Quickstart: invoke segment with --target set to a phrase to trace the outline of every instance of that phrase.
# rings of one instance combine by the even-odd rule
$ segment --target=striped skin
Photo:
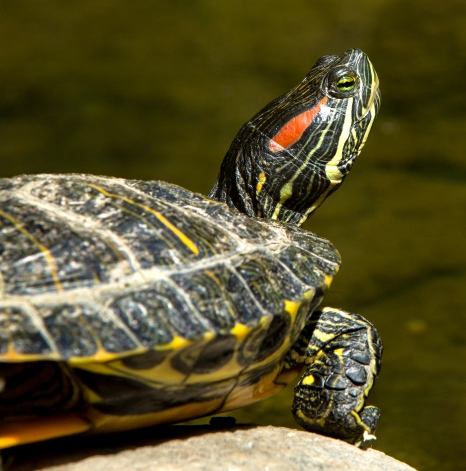
[[[345,439],[358,445],[364,445],[374,439],[374,435],[381,412],[375,407],[365,405],[365,401],[380,371],[383,346],[381,340],[374,326],[357,314],[331,308],[326,308],[321,311],[314,311],[298,341],[294,343],[286,362],[288,368],[295,364],[305,365],[305,371],[296,387],[293,405],[293,413],[297,422],[307,430]]]
[[[42,175],[0,179],[0,448],[77,433],[108,432],[164,423],[172,423],[247,405],[271,396],[283,388],[306,366],[329,354],[340,323],[316,324],[311,316],[339,268],[339,254],[330,243],[298,228],[311,211],[341,184],[367,137],[379,105],[378,79],[367,57],[357,49],[339,56],[323,56],[300,85],[266,107],[241,129],[224,161],[210,200],[164,182],[144,182],[84,175]],[[336,398],[318,423],[320,432],[348,438],[347,420],[336,429],[324,424],[333,413],[358,417],[364,431],[374,432],[378,414],[358,414],[376,375],[359,387],[355,404]],[[295,416],[306,428],[315,429],[312,384],[313,371],[308,368],[302,381],[304,388],[297,391]],[[348,354],[364,342],[359,338],[351,338]],[[353,427],[352,441],[358,441],[362,427]],[[331,345],[319,344],[320,333],[325,332]],[[369,349],[370,365],[374,364],[375,349]],[[354,367],[337,354],[344,367]],[[359,379],[349,371],[345,378]],[[324,380],[327,389],[336,385]],[[355,323],[342,323],[351,330]]]
[[[380,104],[380,94],[377,75],[367,56],[361,50],[353,49],[340,56],[323,56],[315,65],[300,85],[270,103],[242,128],[233,142],[224,160],[217,183],[209,196],[220,200],[248,215],[274,219],[299,225],[342,183],[360,152],[369,134]],[[344,94],[335,92],[335,82],[344,75],[354,76],[357,86],[351,91]]]

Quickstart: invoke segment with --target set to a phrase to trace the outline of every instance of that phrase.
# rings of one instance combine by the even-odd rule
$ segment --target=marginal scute
[[[315,306],[316,301],[321,301],[315,295],[315,290],[310,290],[303,293],[303,297],[300,302],[285,300],[285,309],[289,314],[291,323],[289,335],[291,342],[294,343],[301,333],[309,317]]]
[[[52,353],[52,347],[44,336],[39,327],[33,321],[31,315],[23,308],[10,306],[0,307],[0,361],[3,356],[15,360],[21,360],[21,356],[48,354]]]
[[[176,333],[190,332],[194,335],[201,332],[202,328],[189,313],[189,308],[184,300],[175,289],[168,284],[161,281],[152,284],[138,291],[131,290],[127,293],[117,297],[109,306],[112,311],[132,332],[144,347],[149,348],[170,343]]]
[[[314,254],[310,248],[306,250],[299,246],[290,245],[279,252],[278,256],[280,261],[292,271],[294,276],[301,280],[303,283],[320,288],[323,294],[327,286],[326,276],[332,278],[336,271],[337,265],[335,268],[324,259]]]
[[[116,354],[137,349],[139,345],[129,334],[125,328],[113,319],[103,307],[89,301],[87,304],[81,303],[72,304],[68,303],[40,306],[36,309],[44,320],[45,325],[53,338],[62,359],[90,357],[97,354],[100,349],[111,354]]]
[[[234,326],[237,317],[236,306],[230,294],[229,286],[230,278],[235,275],[225,266],[220,264],[210,268],[194,271],[184,274],[176,274],[172,276],[172,279],[180,289],[188,295],[196,310],[204,318],[208,320],[210,325],[216,330],[223,332],[230,330]]]

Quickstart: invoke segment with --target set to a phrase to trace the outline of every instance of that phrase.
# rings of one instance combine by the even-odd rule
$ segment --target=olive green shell
[[[296,227],[247,217],[221,203],[164,182],[145,182],[85,175],[34,175],[0,180],[0,226],[2,233],[0,252],[0,362],[17,362],[47,359],[80,362],[89,360],[100,361],[152,351],[172,351],[202,341],[217,342],[210,355],[206,353],[198,370],[219,368],[236,354],[238,363],[251,361],[251,355],[263,359],[272,354],[288,338],[288,344],[300,334],[310,310],[318,303],[339,266],[339,255],[329,242]],[[256,352],[248,352],[247,341],[240,350],[236,344],[238,339],[252,336],[260,324],[262,333],[254,341]]]

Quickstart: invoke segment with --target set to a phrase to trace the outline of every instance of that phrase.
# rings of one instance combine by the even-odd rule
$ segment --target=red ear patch
[[[327,101],[327,97],[325,97],[312,108],[292,118],[285,124],[282,127],[269,142],[269,149],[274,153],[289,147],[301,138],[302,135],[320,111]]]

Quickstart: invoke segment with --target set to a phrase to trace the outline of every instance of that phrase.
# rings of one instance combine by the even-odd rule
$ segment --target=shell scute
[[[299,247],[292,246],[288,246],[281,251],[277,256],[281,263],[286,266],[292,271],[294,276],[302,282],[315,287],[326,287],[326,277],[333,278],[339,266],[332,261],[315,255]]]
[[[206,330],[206,323],[193,314],[192,309],[185,294],[174,285],[166,280],[159,280],[139,290],[132,290],[122,295],[117,295],[109,307],[138,339],[145,348],[149,349],[169,344],[176,335],[188,339],[200,338]]]
[[[52,348],[48,339],[45,337],[40,325],[34,322],[34,318],[29,314],[25,308],[10,306],[0,307],[0,356],[4,356],[8,358],[12,361],[17,361],[26,356],[37,356],[46,355],[52,353]]]
[[[173,281],[178,285],[181,290],[187,294],[193,305],[194,309],[198,312],[200,316],[208,321],[212,331],[226,332],[233,328],[238,317],[234,301],[231,297],[228,287],[230,278],[235,274],[224,265],[221,264],[211,267],[179,275],[172,275]]]
[[[82,306],[65,303],[54,305],[37,307],[38,314],[43,318],[44,326],[52,339],[61,358],[66,359],[73,357],[90,357],[96,354],[99,348],[99,342],[90,324],[84,317],[80,317],[83,312]]]
[[[10,199],[0,214],[0,227],[2,231],[0,272],[5,282],[5,292],[9,294],[26,294],[31,295],[68,289],[78,286],[91,286],[98,282],[106,282],[110,279],[109,275],[117,266],[123,276],[129,274],[130,270],[122,255],[108,242],[91,232],[86,230],[78,231],[58,220],[56,216],[36,208],[32,211],[30,206],[15,199]]]
[[[180,201],[189,201],[194,202],[196,206],[202,205],[205,202],[209,203],[212,201],[200,194],[194,193],[181,187],[162,181],[150,181],[130,180],[126,180],[125,184],[133,189],[140,191],[140,192],[148,195],[157,200],[161,200],[178,205]]]
[[[242,258],[235,267],[236,271],[241,275],[245,283],[263,309],[269,313],[278,314],[284,310],[284,299],[302,299],[309,286],[305,285],[298,279],[289,270],[267,251],[259,249]]]
[[[103,306],[91,300],[87,303],[78,302],[58,304],[47,306],[38,306],[37,310],[56,345],[61,358],[66,359],[92,357],[103,353],[114,354],[140,349],[140,344],[116,318]]]
[[[157,182],[147,182],[142,186],[145,192],[134,191],[135,183],[131,186],[125,184],[122,180],[100,178],[90,182],[84,178],[66,176],[52,181],[48,188],[39,187],[31,190],[31,194],[57,207],[64,208],[70,214],[75,214],[81,217],[75,221],[81,225],[112,232],[116,246],[124,253],[130,250],[143,270],[154,266],[163,267],[179,266],[233,249],[236,244],[219,225],[208,225],[194,212],[190,212],[185,206],[197,198],[182,197],[184,193],[194,194],[173,185],[161,185]],[[178,198],[172,202],[165,197],[179,194]],[[150,190],[153,185],[158,188],[153,197]]]

